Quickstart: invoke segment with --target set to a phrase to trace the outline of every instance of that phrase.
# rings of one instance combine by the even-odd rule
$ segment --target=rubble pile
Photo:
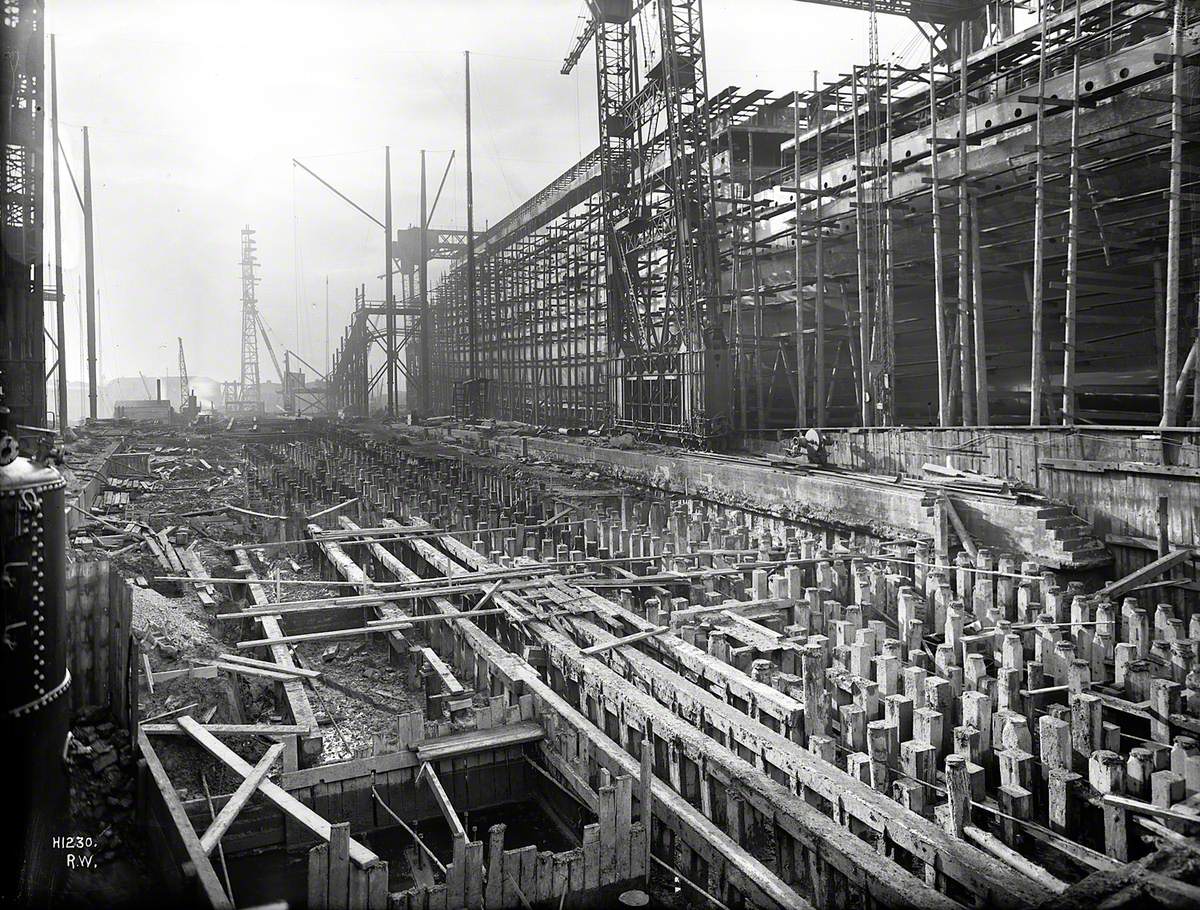
[[[71,816],[74,830],[97,833],[96,854],[101,861],[111,860],[117,852],[139,839],[129,837],[134,824],[136,765],[134,750],[127,731],[112,722],[106,709],[98,709],[80,715],[76,720],[67,749],[71,796]]]

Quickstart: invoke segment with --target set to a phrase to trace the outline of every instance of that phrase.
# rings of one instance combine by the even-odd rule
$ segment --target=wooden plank
[[[465,907],[469,910],[483,910],[483,843],[479,841],[473,841],[466,844],[464,869],[465,879]]]
[[[153,684],[158,685],[180,678],[193,678],[197,679],[216,678],[218,674],[218,667],[206,665],[167,671],[158,671],[153,673]],[[153,693],[153,685],[149,690]]]
[[[1188,549],[1179,549],[1157,559],[1150,563],[1118,580],[1111,582],[1099,591],[1096,597],[1113,599],[1119,597],[1131,588],[1158,577],[1175,566],[1191,558],[1195,551]]]
[[[545,731],[539,724],[532,722],[523,722],[504,726],[466,732],[423,742],[416,747],[417,757],[424,762],[435,761],[538,741],[545,737]]]
[[[408,621],[388,621],[379,624],[354,628],[276,637],[237,642],[236,647],[241,650],[274,645],[357,637],[375,633],[404,630],[412,627],[412,623]]]
[[[249,775],[244,779],[201,837],[200,842],[206,853],[211,853],[243,807],[257,789],[278,757],[283,753],[284,747],[282,743],[275,743],[267,751]]]
[[[278,682],[282,682],[297,679],[295,675],[242,664],[219,661],[209,664],[212,668],[229,673],[272,680]]]
[[[581,649],[580,654],[590,656],[623,646],[635,643],[671,631],[671,626],[658,626],[622,637],[607,643],[594,645]]]
[[[225,663],[233,663],[256,667],[276,673],[313,679],[320,678],[321,672],[298,667],[289,667],[267,661],[263,661],[239,655],[221,653],[217,656],[216,660]]]
[[[297,735],[307,732],[307,728],[299,725],[277,724],[227,724],[220,723],[202,725],[203,730],[214,736],[232,736],[236,735],[276,737]],[[175,735],[184,736],[189,734],[174,723],[165,724],[143,724],[140,729],[151,735]]]
[[[380,860],[366,869],[368,879],[367,884],[367,899],[366,910],[388,910],[389,904],[388,899],[389,895],[388,884],[389,865],[387,861]]]
[[[432,648],[426,646],[418,649],[431,669],[436,673],[440,680],[444,691],[448,694],[454,696],[460,696],[466,691],[464,687],[457,679],[453,673]]]
[[[331,826],[329,821],[318,815],[281,788],[268,780],[264,780],[259,787],[263,795],[322,840],[329,842]],[[245,777],[254,770],[247,762],[221,742],[201,725],[189,717],[181,717],[176,722],[182,728],[207,751],[227,764],[236,772]],[[379,858],[366,847],[351,839],[349,847],[350,858],[362,868]]]
[[[319,844],[308,851],[308,907],[312,910],[328,910],[328,888],[329,884],[328,863],[329,848],[327,844]]]
[[[353,871],[350,864],[349,849],[350,838],[348,821],[331,824],[328,857],[328,879],[329,883],[328,900],[330,910],[347,910],[350,906],[350,878]]]
[[[283,787],[289,791],[307,788],[316,784],[347,780],[372,774],[387,774],[394,771],[413,768],[419,765],[419,759],[413,752],[406,750],[392,752],[348,761],[325,764],[301,770],[286,772],[283,778]]]
[[[91,586],[91,594],[95,603],[93,617],[95,628],[93,667],[93,682],[97,705],[111,706],[112,694],[109,684],[110,634],[111,628],[110,577],[114,570],[108,560],[95,563],[95,574]]]
[[[1068,885],[1052,875],[1043,868],[1020,854],[989,833],[968,824],[964,829],[964,833],[967,838],[1007,865],[1044,887],[1054,894],[1060,894],[1067,890]]]
[[[419,784],[423,780],[428,783],[435,800],[447,822],[455,839],[465,840],[467,836],[462,824],[456,813],[454,808],[431,764],[426,760],[422,765],[417,780]]]
[[[138,733],[139,750],[146,762],[147,767],[161,795],[169,815],[175,826],[195,871],[196,876],[208,902],[217,910],[232,909],[233,905],[222,888],[216,872],[193,827],[183,805],[160,760],[143,731]]]
[[[946,513],[964,549],[972,559],[977,558],[978,550],[973,539],[962,520],[949,496],[941,492],[940,497],[944,502]]]

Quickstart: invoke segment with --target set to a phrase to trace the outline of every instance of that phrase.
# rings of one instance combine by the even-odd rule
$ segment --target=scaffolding
[[[1031,25],[1017,31],[1009,4],[990,4],[976,15],[926,20],[931,60],[913,68],[873,58],[840,78],[787,94],[730,89],[705,97],[699,22],[687,2],[627,15],[629,4],[600,4],[595,28],[601,100],[601,146],[485,233],[477,243],[480,348],[477,378],[470,373],[465,277],[461,258],[429,290],[430,411],[450,414],[463,382],[481,380],[485,416],[577,430],[608,427],[652,438],[715,445],[723,418],[741,436],[762,436],[809,426],[1167,423],[1193,412],[1197,275],[1194,248],[1195,147],[1197,12],[1185,4],[1085,0],[1045,9]]]

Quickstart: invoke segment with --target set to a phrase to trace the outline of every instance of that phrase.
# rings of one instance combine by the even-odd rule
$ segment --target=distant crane
[[[281,367],[269,338],[266,324],[256,309],[255,318],[262,337],[281,383],[281,387],[286,385],[286,380],[284,372]]]
[[[188,406],[189,400],[189,379],[186,364],[183,344],[181,336],[178,339],[179,353],[180,395],[180,407],[181,411]]]
[[[148,381],[143,372],[139,370],[139,374],[145,391],[147,400],[151,400],[155,397],[151,392]]]
[[[255,410],[261,401],[257,338],[257,305],[255,288],[258,281],[253,269],[257,263],[254,255],[256,247],[253,239],[255,232],[247,226],[241,231],[242,245],[241,274],[242,278],[242,316],[240,393],[239,404],[242,409]]]

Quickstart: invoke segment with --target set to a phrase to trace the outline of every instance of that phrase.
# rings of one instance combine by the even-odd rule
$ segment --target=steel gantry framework
[[[247,226],[241,230],[241,317],[240,376],[236,402],[226,402],[227,409],[248,412],[261,411],[262,405],[258,351],[258,322],[256,288],[259,280],[254,272],[257,261],[255,255],[256,245],[254,239],[255,231]]]
[[[478,375],[487,381],[484,415],[568,428],[610,427],[683,440],[704,440],[722,407],[739,433],[857,424],[1166,423],[1200,420],[1197,374],[1196,155],[1198,11],[1186,2],[1085,1],[1047,7],[1016,29],[1010,3],[976,6],[970,20],[926,22],[931,63],[911,68],[871,60],[836,80],[780,96],[762,90],[703,93],[697,27],[680,4],[591,4],[592,25],[575,45],[594,37],[599,71],[601,146],[481,236],[477,243]],[[465,277],[460,257],[428,292],[428,318],[417,331],[428,340],[429,414],[452,413],[456,386],[471,378]],[[727,344],[730,374],[717,380],[704,359]]]
[[[42,3],[38,0],[19,0],[5,5],[0,32],[4,49],[4,65],[0,78],[5,114],[4,162],[2,212],[3,254],[0,275],[0,370],[5,404],[13,412],[6,424],[15,435],[17,425],[42,427],[46,419],[45,343],[42,252],[43,134],[44,124]]]

